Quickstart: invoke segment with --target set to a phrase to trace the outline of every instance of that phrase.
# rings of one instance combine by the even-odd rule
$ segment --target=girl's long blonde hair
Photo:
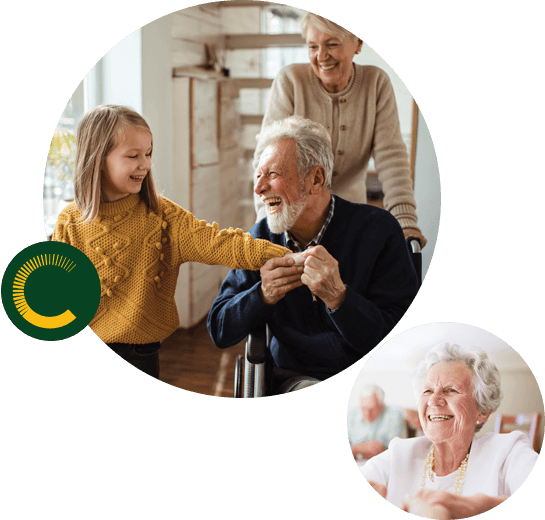
[[[127,128],[138,128],[146,131],[151,134],[151,130],[142,116],[133,110],[123,106],[113,105],[101,105],[87,112],[79,123],[77,133],[77,145],[74,181],[75,197],[76,206],[81,212],[83,220],[92,221],[97,216],[102,198],[101,182],[105,167],[106,158],[116,144],[117,137]],[[157,210],[159,197],[150,169],[144,179],[140,193],[141,197],[152,212]]]

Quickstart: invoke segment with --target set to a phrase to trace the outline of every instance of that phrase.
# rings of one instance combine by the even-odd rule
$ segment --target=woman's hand
[[[415,238],[420,240],[421,242],[421,247],[424,248],[427,243],[426,239],[418,229],[412,228],[404,228],[403,230],[406,241],[410,238]]]
[[[419,508],[424,507],[428,509],[439,507],[447,509],[449,516],[445,518],[459,519],[466,518],[483,513],[495,507],[504,501],[508,497],[492,497],[482,494],[477,494],[470,497],[459,496],[442,490],[438,490],[421,489],[413,496],[409,496],[405,497],[402,509],[412,513],[411,507]]]
[[[447,508],[441,505],[431,505],[424,501],[412,496],[408,496],[404,505],[403,510],[415,515],[426,518],[431,518],[437,520],[450,520],[451,518],[450,514]]]

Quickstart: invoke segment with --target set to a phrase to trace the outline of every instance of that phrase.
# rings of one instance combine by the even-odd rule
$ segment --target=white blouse
[[[487,433],[473,440],[461,495],[466,496],[482,493],[491,496],[509,496],[515,492],[529,475],[539,455],[533,450],[527,436],[518,430],[507,434]],[[408,439],[395,438],[390,442],[388,450],[370,459],[361,470],[367,480],[386,485],[388,491],[386,500],[401,508],[405,495],[414,494],[420,489],[423,469],[432,444],[425,436]],[[429,489],[442,489],[453,493],[457,469],[454,473],[441,477],[435,476],[433,484],[426,476],[425,487]]]

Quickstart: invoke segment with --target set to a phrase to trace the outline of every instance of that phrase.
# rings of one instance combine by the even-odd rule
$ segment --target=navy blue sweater
[[[274,336],[271,345],[271,352],[275,365],[321,379],[327,378],[341,371],[360,359],[380,342],[400,320],[418,291],[417,277],[402,230],[396,219],[387,211],[365,204],[355,204],[337,197],[334,215],[320,243],[339,263],[340,276],[347,288],[345,301],[336,312],[330,313],[321,299],[313,302],[310,290],[305,285],[293,290],[272,307],[261,301],[258,290],[261,282],[259,271],[231,270],[222,285],[208,317],[208,330],[215,344],[222,349],[239,343],[253,330],[261,328],[268,323]],[[253,226],[250,232],[253,237],[266,239],[285,246],[284,234],[271,234],[265,218]]]

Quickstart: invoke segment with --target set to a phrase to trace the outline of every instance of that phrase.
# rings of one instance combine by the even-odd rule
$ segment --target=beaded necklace
[[[434,448],[433,445],[426,459],[422,473],[422,477],[420,486],[425,487],[426,475],[428,475],[431,482],[434,482],[434,474],[433,470],[434,464]],[[465,456],[458,469],[455,483],[454,494],[456,495],[460,495],[462,491],[466,471],[468,463],[469,453]]]

